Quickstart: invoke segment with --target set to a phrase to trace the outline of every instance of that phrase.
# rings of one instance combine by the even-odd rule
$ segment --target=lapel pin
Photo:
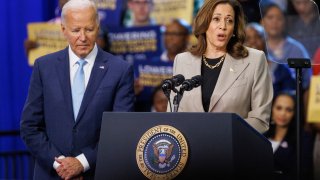
[[[100,69],[104,69],[106,67],[102,66],[99,66]]]

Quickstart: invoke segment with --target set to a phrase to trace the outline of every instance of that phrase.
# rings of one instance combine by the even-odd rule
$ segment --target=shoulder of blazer
[[[54,62],[59,61],[65,60],[69,58],[68,55],[68,47],[64,49],[56,52],[52,53],[42,56],[37,59],[36,60],[35,62],[42,64],[48,64],[48,63],[50,64]]]
[[[198,57],[193,55],[189,52],[185,52],[178,54],[176,57],[176,61],[180,61],[182,60],[185,64],[189,64],[193,62],[194,61],[196,61],[202,58],[200,57]]]
[[[265,58],[265,53],[263,51],[252,48],[246,47],[249,53],[248,57],[247,58],[249,57],[251,61],[256,61],[257,59],[255,58],[260,58],[264,56]]]
[[[249,53],[248,57],[244,58],[244,59],[248,61],[248,63],[252,64],[256,64],[253,66],[259,66],[257,67],[264,66],[267,60],[266,61],[266,56],[264,52],[259,50],[247,47],[246,48],[248,49]]]

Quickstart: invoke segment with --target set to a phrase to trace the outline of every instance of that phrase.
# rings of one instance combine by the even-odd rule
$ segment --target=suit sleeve
[[[21,136],[24,142],[31,153],[36,159],[38,163],[49,169],[53,168],[52,166],[54,161],[54,157],[57,157],[63,154],[51,143],[46,133],[46,126],[44,118],[44,110],[43,106],[44,102],[43,88],[40,70],[38,61],[35,61],[34,67],[31,78],[28,95],[26,102],[23,109],[20,125],[20,130]]]
[[[122,112],[129,112],[134,110],[134,91],[133,86],[134,88],[134,82],[133,67],[130,65],[122,74],[119,82],[117,86],[117,90],[115,94],[115,97],[113,107],[113,111]],[[97,143],[90,146],[88,146],[81,149],[81,153],[80,151],[79,154],[83,153],[88,162],[90,166],[90,169],[94,169],[96,164],[97,153],[98,149],[98,143]]]
[[[251,101],[251,111],[249,111],[248,115],[247,122],[254,127],[261,133],[263,133],[269,129],[270,116],[271,112],[271,107],[273,95],[273,87],[271,77],[269,73],[267,61],[265,57],[264,53],[262,53],[259,59],[255,60],[254,59],[256,65],[254,75],[254,80],[252,88]]]
[[[116,111],[129,112],[134,110],[134,97],[135,99],[134,90],[134,82],[133,67],[130,65],[123,73],[120,80],[115,97],[113,108],[113,111]]]

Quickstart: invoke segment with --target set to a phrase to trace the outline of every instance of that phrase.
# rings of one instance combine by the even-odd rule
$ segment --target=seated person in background
[[[252,22],[247,24],[245,30],[246,36],[245,41],[245,45],[249,47],[257,49],[265,52],[266,53],[267,53],[266,48],[265,35],[264,28],[259,24],[255,22]]]
[[[163,86],[159,85],[153,89],[152,96],[152,106],[151,111],[154,112],[166,112],[167,108],[168,100],[164,93],[163,92],[161,87]]]
[[[315,53],[320,44],[320,24],[319,13],[316,4],[311,0],[291,0],[290,3],[292,3],[293,7],[297,14],[298,15],[290,15],[288,18],[288,34],[297,40],[302,43],[307,50],[310,56],[312,57]]]
[[[160,58],[161,61],[166,62],[173,62],[176,55],[183,52],[187,49],[190,32],[190,26],[184,20],[180,19],[173,19],[172,21],[164,26],[165,30],[164,31],[164,35],[163,40],[164,38],[164,46],[165,50],[162,54]]]
[[[124,20],[124,26],[127,27],[138,27],[142,26],[155,25],[155,20],[153,20],[150,16],[151,13],[153,9],[153,0],[128,0],[127,5],[129,12],[126,13],[129,13],[130,18],[129,20],[125,19]]]
[[[287,35],[286,28],[286,18],[285,14],[275,3],[269,3],[262,7],[262,23],[264,27],[266,34],[267,39],[266,40],[267,43],[268,59],[272,61],[284,64],[288,67],[287,60],[289,58],[309,58],[309,54],[303,45],[298,41]],[[308,97],[310,81],[312,72],[311,69],[307,69],[303,68],[302,71],[302,82],[304,107],[307,107],[308,103]],[[293,78],[295,76],[295,69],[291,68],[290,69]],[[304,116],[306,115],[307,109],[304,109]]]
[[[295,82],[288,67],[282,64],[279,64],[268,60],[268,62],[270,73],[272,77],[273,84],[274,94],[275,95],[282,91],[294,91],[295,89]],[[249,47],[264,51],[267,55],[267,59],[268,58],[268,54],[266,50],[265,37],[264,39],[265,32],[264,34],[264,29],[260,24],[256,23],[250,23],[246,25],[246,31],[245,29],[246,34],[245,45]]]
[[[278,63],[287,64],[287,58],[309,58],[309,54],[305,48],[301,43],[287,35],[285,26],[286,22],[286,18],[285,14],[276,4],[272,3],[267,3],[262,9],[262,23],[266,33],[266,37],[268,56],[269,60],[273,61]],[[306,90],[309,88],[311,73],[310,69],[303,69],[303,89]],[[294,69],[290,69],[293,77],[295,77]]]
[[[269,139],[272,144],[274,155],[274,168],[278,175],[275,179],[278,180],[288,180],[295,179],[296,175],[296,139],[295,132],[296,134],[295,111],[295,100],[292,94],[282,92],[275,96],[272,107],[271,119],[270,128],[264,135]],[[311,136],[302,131],[302,137],[301,141],[302,147],[302,152],[303,161],[302,165],[303,179],[311,180],[312,172],[312,143]]]

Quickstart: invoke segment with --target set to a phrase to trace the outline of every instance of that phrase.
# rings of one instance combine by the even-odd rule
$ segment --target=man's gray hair
[[[65,24],[65,16],[67,11],[69,10],[76,9],[76,10],[88,8],[93,8],[95,12],[96,17],[96,21],[99,26],[100,20],[99,22],[99,17],[96,6],[94,2],[89,0],[70,0],[63,6],[61,14],[61,23],[64,24]]]

